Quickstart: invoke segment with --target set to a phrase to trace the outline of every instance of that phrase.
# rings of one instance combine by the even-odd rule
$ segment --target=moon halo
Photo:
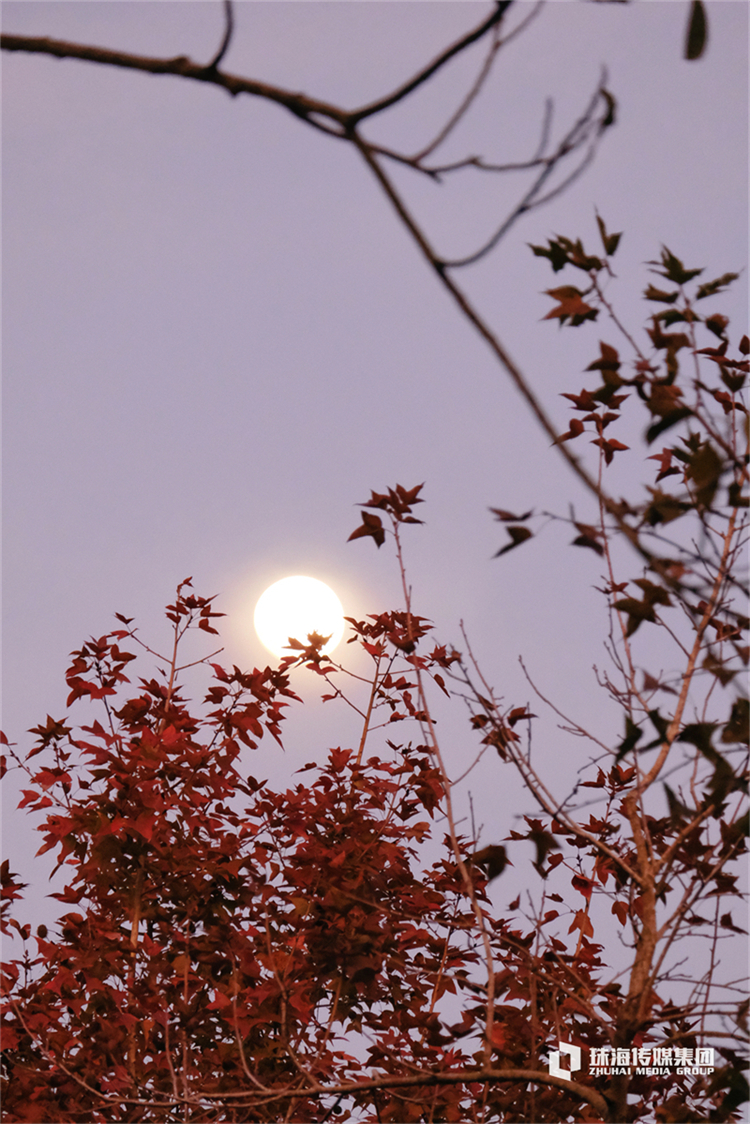
[[[344,630],[344,611],[339,599],[330,587],[318,579],[301,575],[294,575],[279,580],[266,589],[257,602],[254,613],[254,625],[259,638],[266,648],[279,658],[293,653],[288,646],[290,637],[305,643],[312,632],[331,637],[321,650],[329,655],[341,640]]]

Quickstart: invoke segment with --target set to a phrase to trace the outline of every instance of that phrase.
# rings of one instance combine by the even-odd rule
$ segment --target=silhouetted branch
[[[165,74],[216,85],[234,96],[244,93],[266,99],[281,105],[297,116],[316,126],[313,114],[328,119],[343,126],[347,113],[328,103],[261,82],[226,73],[194,62],[186,56],[158,58],[43,37],[33,37],[3,34],[0,38],[0,49],[45,54],[60,58],[75,58],[85,61],[155,74]]]
[[[493,29],[508,9],[512,0],[500,0],[492,14],[470,33],[464,35],[395,92],[352,112],[327,102],[266,83],[221,72],[218,68],[198,65],[185,56],[161,59],[47,38],[2,35],[0,45],[3,49],[48,54],[62,59],[67,57],[158,74],[168,74],[216,85],[235,96],[244,93],[279,104],[310,125],[338,139],[349,141],[358,149],[420,249],[465,316],[490,347],[526,401],[537,420],[587,489],[600,499],[621,530],[648,563],[653,558],[639,542],[637,533],[626,521],[614,501],[602,493],[600,487],[564,443],[557,443],[558,433],[526,379],[493,332],[468,299],[448,275],[448,267],[471,263],[490,251],[521,215],[541,202],[537,195],[559,161],[588,141],[595,130],[594,143],[613,119],[613,98],[603,87],[604,77],[584,114],[577,120],[545,164],[534,185],[508,219],[477,254],[448,263],[432,247],[381,166],[377,156],[402,163],[434,178],[436,170],[422,167],[417,160],[369,142],[358,133],[357,123],[403,100],[453,58]],[[541,141],[546,144],[552,108],[546,108]],[[606,104],[606,115],[598,120],[594,113],[601,98]]]
[[[481,38],[497,24],[501,21],[513,0],[496,0],[496,10],[473,31],[462,37],[444,51],[412,78],[392,93],[348,114],[347,124],[351,127],[356,126],[359,122],[380,112],[398,103],[427,81],[449,61]]]
[[[232,0],[223,0],[226,24],[224,37],[216,54],[208,66],[208,70],[216,70],[227,51],[230,43],[234,27],[234,17],[233,13]]]
[[[559,443],[556,428],[522,372],[485,320],[480,315],[467,296],[448,274],[447,264],[438,257],[402,199],[376,159],[370,146],[355,133],[353,141],[378,180],[402,221],[411,234],[424,256],[467,319],[489,346],[530,408],[533,415],[574,472],[590,492],[600,500],[627,540],[646,562],[651,563],[654,557],[641,542],[637,530],[626,521],[618,503],[604,491],[593,477],[564,443]]]
[[[585,111],[560,142],[555,152],[546,158],[538,157],[528,166],[543,165],[542,171],[520,202],[507,217],[488,241],[475,253],[459,259],[442,260],[443,266],[456,268],[474,264],[490,253],[517,220],[524,214],[548,202],[557,196],[579,177],[591,161],[602,133],[607,126],[606,118],[611,110],[604,86],[604,73],[596,91]],[[585,156],[577,167],[560,184],[541,197],[539,193],[554,171],[561,160],[589,142]],[[599,122],[594,115],[601,98],[605,98],[606,116]],[[475,166],[491,171],[509,170],[507,166],[493,166],[476,161]],[[551,110],[546,107],[543,134],[544,139]]]
[[[464,116],[480,92],[491,70],[497,54],[501,47],[505,46],[523,30],[541,11],[543,0],[538,0],[531,12],[504,38],[500,38],[500,23],[495,25],[492,44],[475,82],[455,112],[433,140],[418,153],[412,159],[418,164],[441,145]]]
[[[420,164],[423,159],[429,155],[442,144],[465,115],[480,92],[491,71],[496,55],[503,41],[499,38],[499,24],[495,24],[491,46],[475,81],[456,110],[432,141],[413,157],[415,164]]]

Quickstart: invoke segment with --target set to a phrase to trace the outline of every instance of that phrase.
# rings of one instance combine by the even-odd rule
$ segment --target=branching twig
[[[347,114],[346,125],[351,129],[361,121],[383,111],[401,101],[429,80],[448,62],[462,52],[469,46],[480,39],[500,22],[513,0],[496,0],[495,11],[471,32],[461,37],[409,80],[392,93]]]
[[[217,53],[208,65],[207,70],[216,71],[221,61],[225,55],[229,47],[234,27],[234,18],[232,0],[223,0],[223,4],[225,16],[225,33]]]

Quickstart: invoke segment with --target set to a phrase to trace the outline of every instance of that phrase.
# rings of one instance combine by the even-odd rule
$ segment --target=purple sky
[[[522,653],[539,686],[565,710],[610,736],[622,723],[597,690],[591,665],[602,663],[606,618],[595,554],[567,547],[571,531],[560,523],[508,557],[491,560],[505,536],[487,506],[593,514],[591,506],[533,422],[510,383],[435,282],[357,155],[271,104],[172,79],[17,53],[3,58],[4,680],[3,729],[15,741],[47,715],[62,716],[67,653],[113,626],[114,611],[136,617],[145,638],[164,642],[161,609],[186,574],[227,613],[226,660],[248,665],[268,659],[252,631],[252,606],[266,585],[290,573],[307,573],[331,583],[352,616],[401,605],[393,557],[368,541],[345,542],[371,489],[425,482],[424,520],[405,540],[416,611],[434,620],[440,640],[459,643],[462,619],[488,677],[511,703],[530,698],[516,659]],[[611,230],[624,230],[613,296],[634,331],[645,322],[645,266],[664,242],[690,266],[706,266],[707,277],[744,267],[747,249],[747,4],[710,3],[710,45],[700,62],[681,58],[688,3],[647,1],[628,4],[553,3],[503,52],[487,91],[445,156],[478,152],[498,161],[527,159],[537,145],[545,98],[554,97],[557,135],[583,110],[605,63],[620,112],[591,169],[565,194],[517,225],[495,253],[461,277],[564,430],[568,423],[562,391],[578,391],[607,328],[565,333],[540,320],[551,306],[541,291],[560,281],[525,246],[561,232],[596,246],[595,206]],[[240,3],[226,68],[350,106],[385,93],[480,18],[489,6],[471,3]],[[4,30],[209,61],[222,35],[219,3],[4,3]],[[450,254],[473,250],[518,195],[521,179],[460,176],[439,188],[402,169],[397,176],[436,244]],[[441,125],[470,81],[481,55],[469,54],[411,102],[378,120],[370,134],[392,145],[417,148]],[[307,759],[358,736],[348,713],[321,707],[303,677],[306,708],[290,725],[286,758],[264,745],[256,774],[285,776]],[[470,783],[487,841],[498,841],[518,809],[494,759]],[[457,767],[473,750],[463,714],[444,719],[447,758]],[[745,275],[734,291],[715,302],[741,331],[747,296]],[[554,718],[541,718],[537,744],[553,766],[561,751]],[[5,842],[12,858],[34,848],[17,816]],[[622,481],[645,475],[641,449],[621,462]]]

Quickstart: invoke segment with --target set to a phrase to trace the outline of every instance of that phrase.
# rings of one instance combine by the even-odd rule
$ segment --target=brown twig
[[[405,83],[390,94],[349,113],[346,122],[348,128],[353,128],[361,121],[383,111],[401,101],[430,79],[449,61],[461,53],[469,46],[480,39],[501,21],[513,0],[496,0],[495,11],[472,31],[461,37],[442,52],[431,62]]]
[[[232,0],[223,0],[223,4],[225,16],[225,33],[217,53],[208,65],[208,69],[213,71],[217,70],[219,65],[226,53],[229,47],[234,27],[234,18]]]

